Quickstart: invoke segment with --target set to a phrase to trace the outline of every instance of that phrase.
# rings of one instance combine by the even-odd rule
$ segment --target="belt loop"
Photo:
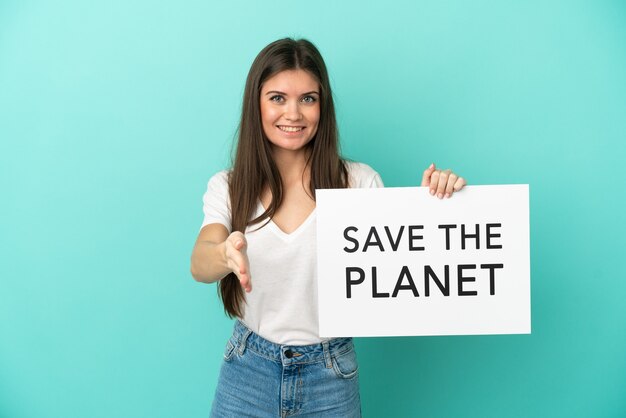
[[[322,344],[324,355],[326,366],[326,368],[332,368],[332,364],[329,346],[329,342],[327,339],[326,341],[322,341]]]
[[[240,342],[239,343],[238,351],[239,355],[243,355],[246,346],[247,340],[247,339],[250,335],[253,332],[249,329],[246,329],[246,331],[241,338]]]

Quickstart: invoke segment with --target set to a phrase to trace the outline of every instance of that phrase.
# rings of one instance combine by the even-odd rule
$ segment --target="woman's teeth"
[[[279,129],[286,132],[297,132],[302,130],[303,129],[305,128],[301,127],[296,127],[282,126],[278,126]]]

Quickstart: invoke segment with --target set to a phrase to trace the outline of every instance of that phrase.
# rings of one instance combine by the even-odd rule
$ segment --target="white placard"
[[[426,187],[317,190],[317,229],[319,324],[320,337],[498,334],[529,334],[531,329],[530,309],[529,210],[528,185],[501,185],[497,186],[468,186],[451,198],[441,200],[430,195]]]

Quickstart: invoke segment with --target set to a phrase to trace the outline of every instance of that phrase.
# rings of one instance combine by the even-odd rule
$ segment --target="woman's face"
[[[267,137],[273,146],[274,150],[303,151],[305,147],[316,134],[320,115],[320,96],[318,83],[309,73],[300,69],[283,71],[266,80],[261,89],[260,106],[263,129]]]

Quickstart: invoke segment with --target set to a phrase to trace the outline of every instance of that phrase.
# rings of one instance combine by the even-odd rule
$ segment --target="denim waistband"
[[[251,330],[239,320],[236,320],[234,327],[233,333],[229,341],[241,355],[247,348],[259,355],[284,365],[303,364],[324,361],[327,367],[332,367],[331,356],[338,356],[353,349],[353,342],[351,337],[334,338],[317,344],[303,345],[283,345],[274,343],[260,336]]]

